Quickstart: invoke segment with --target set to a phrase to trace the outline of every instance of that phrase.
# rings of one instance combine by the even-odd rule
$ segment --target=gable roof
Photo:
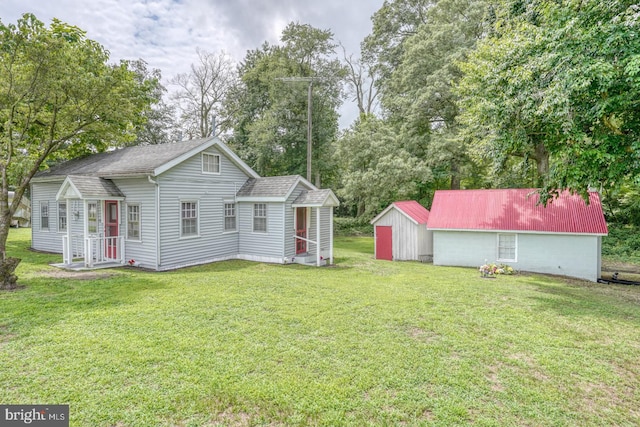
[[[156,176],[196,154],[209,148],[215,146],[224,153],[241,169],[253,178],[259,175],[240,159],[221,141],[216,137],[201,139],[164,144],[140,146],[132,146],[92,155],[58,164],[46,170],[38,172],[34,177],[34,181],[45,181],[51,179],[59,179],[70,175],[81,176],[112,177],[125,176],[148,175]]]
[[[392,203],[373,219],[369,222],[373,224],[376,222],[392,209],[396,209],[416,224],[427,224],[430,215],[429,211],[417,202],[413,200],[407,201],[400,201]]]
[[[566,190],[545,207],[538,204],[539,196],[536,189],[495,189],[493,190],[440,190],[435,193],[429,219],[428,228],[434,230],[516,231],[527,232],[595,234],[605,236],[608,232],[598,192],[589,192],[589,205],[578,195],[572,195]]]
[[[254,201],[258,200],[271,201],[285,201],[293,191],[295,187],[298,183],[302,183],[308,190],[316,190],[318,189],[305,179],[298,175],[290,175],[288,176],[279,176],[254,178],[247,180],[243,186],[238,191],[236,195],[237,200]]]
[[[323,189],[319,190],[303,190],[294,201],[292,205],[294,207],[332,207],[339,206],[339,201],[333,192],[329,189]]]
[[[110,179],[90,176],[68,176],[60,187],[56,196],[56,200],[68,198],[93,199],[119,199],[124,198],[124,194],[120,190]]]

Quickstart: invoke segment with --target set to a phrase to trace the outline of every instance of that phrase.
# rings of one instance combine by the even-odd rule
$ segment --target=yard
[[[372,238],[336,238],[336,267],[323,268],[230,261],[165,273],[152,273],[130,268],[100,271],[89,275],[64,273],[46,265],[61,257],[28,252],[30,229],[18,229],[11,234],[9,252],[24,259],[18,270],[24,289],[0,294],[0,403],[70,404],[71,426],[361,425],[639,425],[640,417],[640,287],[606,285],[531,275],[502,276],[483,280],[475,269],[436,267],[428,264],[374,261]]]

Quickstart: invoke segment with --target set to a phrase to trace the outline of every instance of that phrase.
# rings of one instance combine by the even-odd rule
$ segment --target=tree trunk
[[[0,290],[11,290],[17,288],[17,282],[18,278],[14,273],[18,265],[21,261],[21,259],[11,257],[4,259],[0,260]]]
[[[18,278],[14,273],[16,268],[21,260],[17,258],[6,258],[6,244],[9,232],[13,213],[8,204],[8,192],[6,184],[6,174],[3,174],[3,187],[0,193],[0,290],[10,290],[16,288]],[[16,197],[21,197],[22,192],[16,191]]]

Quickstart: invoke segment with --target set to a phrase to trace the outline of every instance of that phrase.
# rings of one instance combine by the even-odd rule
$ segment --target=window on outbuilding
[[[198,203],[194,201],[188,202],[181,202],[181,237],[192,237],[198,235]]]
[[[209,174],[220,174],[220,156],[216,154],[202,153],[202,172]]]
[[[517,238],[516,234],[504,234],[500,233],[502,234],[498,234],[498,254],[497,259],[500,261],[508,261],[515,262],[517,259]]]
[[[267,232],[267,205],[264,203],[254,203],[253,227],[253,232]]]

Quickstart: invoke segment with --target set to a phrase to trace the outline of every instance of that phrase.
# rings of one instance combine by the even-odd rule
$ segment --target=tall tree
[[[189,138],[207,137],[211,135],[220,133],[220,129],[225,126],[226,118],[223,113],[222,106],[229,92],[236,82],[237,76],[232,59],[223,52],[216,54],[197,49],[199,63],[191,65],[191,69],[189,73],[178,74],[171,80],[171,84],[177,86],[177,90],[173,93],[172,98],[176,102],[180,115],[180,125]]]
[[[150,93],[152,100],[151,108],[143,113],[146,119],[145,123],[136,130],[136,139],[133,143],[137,145],[152,145],[173,142],[178,139],[178,130],[175,118],[176,110],[174,105],[167,104],[164,99],[167,94],[167,89],[161,82],[162,77],[160,69],[149,69],[147,63],[141,59],[132,61],[128,61],[129,68],[136,73],[138,84],[150,86]]]
[[[15,24],[0,24],[0,288],[14,287],[17,279],[14,272],[19,260],[7,257],[6,244],[12,217],[33,176],[46,162],[103,150],[135,139],[135,128],[145,120],[142,113],[148,110],[151,101],[149,85],[139,83],[134,72],[128,69],[126,63],[108,65],[108,52],[99,44],[86,38],[82,30],[54,19],[48,28],[32,14],[26,14]],[[7,193],[11,187],[16,193],[10,206]]]
[[[425,11],[422,18],[425,22],[404,40],[402,53],[398,66],[390,73],[390,77],[382,89],[382,103],[389,112],[389,117],[396,125],[404,138],[411,140],[416,148],[415,155],[423,157],[429,161],[437,175],[447,180],[450,188],[460,188],[461,181],[469,162],[465,146],[458,137],[457,118],[459,111],[456,103],[457,97],[451,89],[462,74],[457,64],[473,48],[482,34],[486,3],[480,0],[440,0]]]
[[[248,52],[239,69],[241,81],[228,98],[227,109],[233,120],[229,127],[232,133],[229,144],[262,175],[287,174],[306,174],[308,109],[308,85],[312,83],[311,113],[312,131],[312,162],[313,178],[317,185],[322,181],[331,177],[333,170],[330,146],[336,138],[338,127],[338,115],[336,111],[341,102],[341,82],[345,72],[336,55],[331,31],[317,29],[305,24],[291,23],[283,30],[280,45],[272,46],[266,43],[259,49]]]
[[[362,115],[340,139],[335,152],[335,157],[342,172],[342,183],[339,193],[347,205],[353,206],[357,216],[370,217],[393,201],[410,198],[419,198],[425,194],[424,189],[434,178],[426,162],[412,155],[404,146],[394,129],[383,120],[370,115]],[[420,201],[426,204],[429,200],[424,199]]]
[[[462,67],[465,75],[460,84],[464,122],[482,150],[500,163],[512,155],[535,159],[539,178],[546,199],[558,189],[567,188],[585,194],[589,185],[613,186],[627,177],[640,174],[640,64],[639,11],[635,2],[627,1],[606,2],[591,0],[577,2],[542,0],[527,2],[518,0],[505,2],[496,11],[495,24],[489,36],[480,43],[477,50]]]
[[[379,103],[378,96],[379,92],[377,82],[380,77],[377,68],[370,58],[357,58],[352,54],[347,54],[346,50],[343,46],[343,55],[347,70],[346,79],[348,90],[348,94],[356,104],[360,115],[370,115],[377,111]]]

